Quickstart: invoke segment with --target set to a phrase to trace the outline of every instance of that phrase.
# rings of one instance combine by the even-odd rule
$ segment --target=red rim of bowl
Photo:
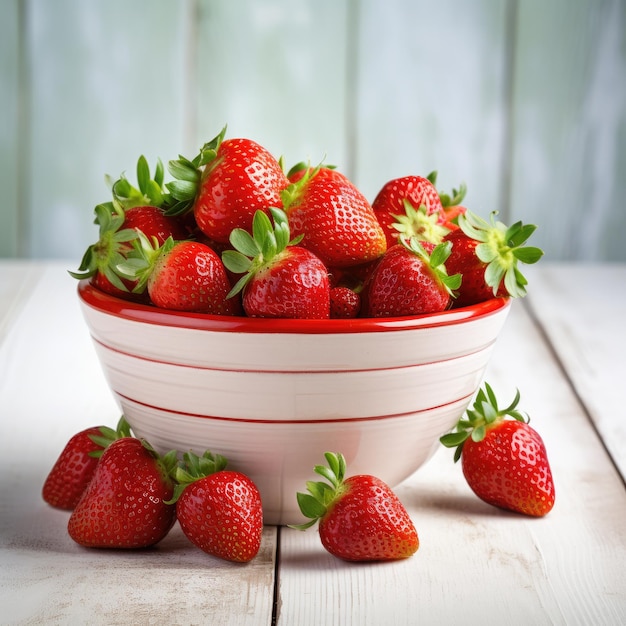
[[[451,325],[472,320],[498,312],[510,304],[509,298],[495,298],[478,304],[433,314],[407,317],[384,318],[331,319],[327,320],[251,318],[240,316],[221,316],[161,309],[151,305],[134,302],[110,295],[98,289],[85,279],[78,283],[78,297],[89,307],[114,316],[133,321],[158,325],[201,330],[227,332],[330,334],[365,332],[379,332]]]

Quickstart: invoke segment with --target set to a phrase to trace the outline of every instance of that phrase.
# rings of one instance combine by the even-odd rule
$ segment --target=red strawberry
[[[253,221],[252,234],[242,229],[236,229],[232,232],[230,240],[235,249],[226,251],[221,255],[226,268],[236,274],[245,273],[230,292],[230,296],[243,292],[242,300],[245,314],[252,317],[327,319],[330,313],[329,279],[326,267],[311,251],[297,245],[300,237],[290,241],[289,223],[282,209],[270,208],[271,214],[274,219],[274,227],[265,212],[257,211]]]
[[[367,317],[389,317],[417,315],[442,311],[450,306],[453,290],[458,288],[461,278],[458,274],[452,276],[448,275],[444,264],[450,252],[451,244],[440,244],[434,248],[430,255],[415,237],[408,240],[401,238],[401,242],[389,249],[373,271],[365,287],[365,308]]]
[[[283,205],[288,217],[291,230],[295,236],[303,235],[302,245],[317,255],[327,266],[346,267],[368,262],[381,256],[386,251],[386,243],[384,234],[369,203],[361,193],[343,174],[328,168],[307,169],[303,175],[295,174],[299,179],[288,187],[282,194]]]
[[[446,447],[456,447],[455,461],[461,458],[463,472],[469,486],[479,498],[492,505],[532,516],[545,516],[552,508],[556,499],[551,470],[543,441],[539,435],[528,423],[528,418],[517,410],[520,397],[519,390],[510,406],[504,409],[499,409],[492,387],[485,383],[484,389],[479,390],[472,409],[466,412],[467,418],[459,421],[456,432],[445,435],[440,440]]]
[[[169,163],[170,172],[177,180],[166,184],[176,204],[168,210],[173,214],[184,212],[192,208],[198,227],[210,238],[220,243],[227,243],[232,229],[239,228],[250,230],[255,210],[268,211],[269,207],[281,207],[281,191],[288,185],[288,181],[278,161],[264,147],[249,139],[241,138],[224,140],[225,126],[218,136],[204,146],[192,162],[183,157]]]
[[[329,277],[331,282],[331,286],[345,286],[351,289],[360,291],[363,287],[371,274],[382,257],[372,261],[361,265],[344,268],[329,267]]]
[[[263,515],[260,494],[255,484],[245,475],[239,472],[225,470],[226,461],[223,457],[206,452],[201,458],[191,452],[184,455],[186,468],[177,468],[176,476],[179,483],[175,496],[177,518],[184,533],[192,543],[205,552],[223,559],[236,562],[247,562],[253,559],[259,551],[263,527]]]
[[[92,427],[75,434],[68,441],[47,477],[42,488],[42,497],[49,505],[62,509],[71,510],[75,507],[83,492],[91,480],[100,458],[105,448],[116,439],[130,435],[130,428],[123,417],[116,430],[103,426]]]
[[[137,281],[134,291],[140,293],[147,288],[151,302],[158,307],[175,310],[203,312],[218,315],[235,315],[240,312],[238,300],[226,298],[231,286],[220,257],[208,245],[191,241],[174,241],[171,237],[161,246],[155,246],[141,233],[135,244],[135,251],[129,254],[127,260],[118,266],[118,271]]]
[[[99,240],[88,247],[76,272],[69,273],[77,279],[91,278],[94,284],[100,289],[115,296],[128,298],[136,283],[120,275],[117,269],[132,249],[132,244],[141,230],[151,241],[154,237],[160,245],[170,236],[176,239],[185,239],[188,235],[183,225],[176,219],[166,216],[160,206],[165,200],[162,190],[163,171],[160,161],[157,167],[154,179],[151,179],[147,162],[142,155],[137,162],[137,175],[139,182],[139,189],[135,188],[123,176],[112,184],[113,201],[95,206],[95,222],[99,227]]]
[[[110,444],[104,452],[96,468],[92,479],[73,511],[68,522],[68,531],[72,539],[83,546],[106,548],[140,548],[154,545],[166,536],[175,521],[175,506],[165,503],[173,497],[174,485],[169,475],[176,463],[175,452],[168,453],[165,457],[159,457],[147,443],[132,437],[125,437]]]
[[[330,317],[336,319],[341,319],[354,318],[358,317],[361,307],[361,298],[359,292],[344,286],[337,286],[330,289]]]
[[[308,493],[297,493],[297,500],[303,515],[312,521],[291,527],[303,530],[319,521],[319,535],[326,550],[335,556],[350,561],[381,561],[408,558],[419,549],[418,536],[410,516],[401,502],[388,485],[376,477],[368,475],[358,475],[345,478],[346,466],[344,457],[340,454],[325,453],[328,466],[316,466],[314,470],[331,484],[311,481],[307,483]]]
[[[409,237],[417,236],[440,244],[440,238],[446,233],[437,232],[436,225],[445,221],[445,217],[438,192],[432,180],[436,177],[436,171],[425,177],[412,175],[388,181],[381,189],[372,203],[372,207],[385,233],[388,248],[398,243],[399,234]],[[424,237],[424,231],[433,231],[432,236],[439,239],[431,239],[430,234]],[[426,215],[434,215],[434,220],[425,220]],[[419,209],[423,204],[424,210],[420,212]]]
[[[177,241],[184,240],[189,238],[189,234],[182,221],[166,215],[163,210],[158,207],[146,205],[133,207],[125,210],[125,215],[124,228],[131,228],[141,232],[161,245],[170,237]]]
[[[520,221],[509,227],[494,219],[497,212],[492,213],[491,224],[469,211],[458,216],[459,229],[449,233],[445,239],[452,244],[452,251],[446,263],[447,269],[452,273],[460,273],[463,278],[454,307],[465,306],[484,301],[497,296],[523,297],[526,293],[527,281],[518,268],[518,262],[530,264],[538,261],[544,253],[538,248],[524,245],[536,228],[536,225],[523,225]]]

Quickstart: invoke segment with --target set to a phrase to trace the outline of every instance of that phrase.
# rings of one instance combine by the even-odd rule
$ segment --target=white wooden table
[[[135,552],[90,551],[75,545],[65,531],[68,513],[52,509],[41,500],[40,491],[45,476],[67,440],[75,431],[97,423],[115,424],[119,414],[103,378],[78,307],[74,282],[65,271],[74,264],[0,260],[0,622],[4,624],[239,624],[291,626],[409,624],[547,624],[614,625],[626,623],[626,415],[624,408],[626,337],[626,266],[537,265],[529,273],[531,295],[515,304],[493,355],[487,378],[505,400],[520,387],[523,405],[547,445],[557,491],[555,509],[544,519],[529,519],[492,508],[473,497],[448,449],[441,448],[432,460],[396,489],[414,520],[422,544],[417,554],[406,561],[383,564],[346,564],[324,552],[314,528],[304,533],[285,528],[266,527],[260,554],[246,566],[216,560],[191,546],[176,527],[157,548]]]

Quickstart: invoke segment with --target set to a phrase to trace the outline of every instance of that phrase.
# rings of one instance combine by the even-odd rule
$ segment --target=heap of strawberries
[[[450,195],[438,193],[435,176],[407,176],[386,182],[371,205],[348,179],[332,167],[298,164],[288,173],[266,149],[249,139],[225,139],[225,128],[191,160],[181,157],[168,163],[173,180],[165,184],[161,161],[152,176],[144,156],[137,161],[137,188],[124,177],[111,182],[112,200],[95,207],[99,239],[88,248],[74,277],[89,280],[104,292],[158,307],[218,315],[308,319],[413,316],[481,302],[497,296],[524,297],[527,283],[517,263],[537,263],[543,251],[525,244],[536,227],[518,222],[509,228],[495,219],[495,211],[488,222],[463,207],[464,185]],[[115,430],[101,425],[75,434],[68,442],[44,483],[43,497],[50,505],[71,511],[67,532],[81,546],[104,548],[140,548],[156,544],[166,536],[177,520],[189,540],[205,552],[231,561],[248,562],[259,552],[263,525],[262,502],[257,488],[247,475],[226,469],[226,459],[212,452],[159,455],[148,442],[135,438],[123,416]],[[474,493],[488,504],[533,516],[547,515],[554,503],[554,484],[543,441],[518,409],[519,393],[508,407],[501,409],[490,386],[486,383],[454,431],[440,438],[443,445],[456,448],[455,460],[462,459],[463,474]],[[408,558],[420,547],[417,532],[403,504],[385,483],[370,475],[347,476],[346,459],[339,453],[327,452],[326,464],[313,468],[326,482],[306,482],[307,492],[294,495],[307,522],[294,527],[304,530],[318,521],[322,546],[340,559],[364,561]]]
[[[495,219],[495,212],[488,222],[462,206],[465,186],[449,195],[438,192],[434,173],[427,177],[411,175],[386,182],[371,204],[346,176],[332,167],[297,164],[286,174],[281,162],[260,145],[246,138],[225,139],[226,127],[191,160],[181,156],[167,165],[173,180],[165,184],[163,164],[159,161],[153,176],[144,156],[137,161],[137,188],[124,177],[111,182],[112,200],[97,206],[94,213],[100,230],[98,241],[88,247],[77,271],[70,273],[77,278],[88,278],[104,292],[170,309],[221,315],[309,319],[412,316],[473,304],[499,295],[524,296],[526,282],[517,263],[535,263],[542,255],[540,248],[524,245],[536,227],[518,222],[509,228]]]

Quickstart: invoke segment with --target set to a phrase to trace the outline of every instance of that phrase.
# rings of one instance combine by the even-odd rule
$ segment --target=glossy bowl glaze
[[[395,486],[419,468],[438,447],[438,438],[455,424],[478,388],[494,344],[511,307],[508,299],[496,299],[477,305],[432,315],[409,318],[338,320],[278,320],[212,316],[161,310],[111,297],[82,280],[78,288],[81,306],[108,383],[135,433],[163,452],[173,449],[203,453],[207,448],[228,458],[230,467],[247,473],[260,488],[266,524],[301,523],[295,492],[304,490],[306,481],[314,479],[313,466],[322,462],[324,451],[343,452],[351,474],[370,473]]]

